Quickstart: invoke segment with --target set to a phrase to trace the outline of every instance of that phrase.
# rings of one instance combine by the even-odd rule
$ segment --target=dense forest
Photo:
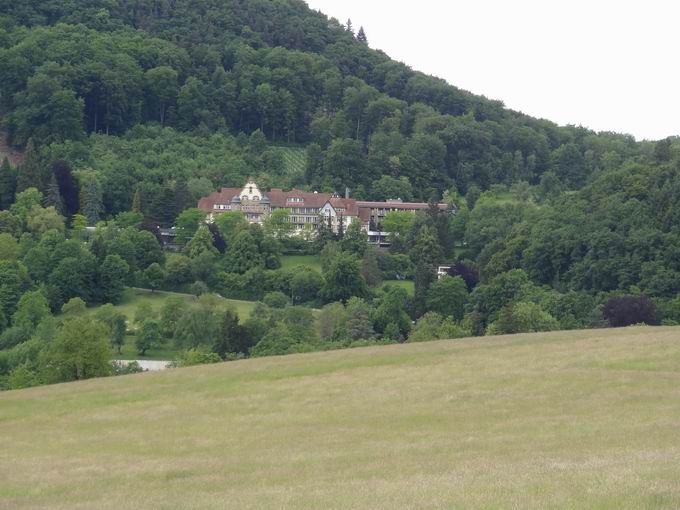
[[[52,362],[62,333],[75,298],[88,306],[118,302],[124,286],[217,292],[228,297],[265,301],[256,320],[241,326],[231,312],[220,318],[207,298],[187,312],[185,323],[213,325],[211,331],[177,333],[177,324],[138,325],[188,348],[203,347],[219,356],[280,354],[363,341],[410,341],[487,334],[680,321],[680,233],[676,203],[680,190],[680,143],[675,139],[638,143],[630,136],[556,124],[530,117],[416,71],[369,47],[368,33],[324,16],[297,0],[24,0],[0,0],[0,118],[10,144],[25,153],[17,168],[4,161],[0,175],[0,386],[19,386],[82,377],[79,371],[55,377]],[[254,175],[262,185],[342,192],[349,187],[354,198],[446,201],[455,206],[455,217],[434,209],[417,215],[392,214],[386,221],[392,240],[389,252],[368,247],[360,232],[349,231],[337,236],[323,229],[309,239],[295,238],[276,216],[260,229],[228,213],[208,229],[195,200],[223,186],[238,186]],[[280,268],[283,253],[319,254],[323,270],[289,271]],[[157,226],[178,226],[181,253],[164,254],[155,235]],[[305,167],[292,171],[281,159],[284,148],[306,152]],[[294,325],[311,322],[309,307],[323,307],[318,334]],[[412,298],[403,288],[379,286],[382,280],[409,279],[416,283]],[[451,265],[450,278],[436,280],[435,266]],[[101,320],[111,331],[115,322],[110,316]]]

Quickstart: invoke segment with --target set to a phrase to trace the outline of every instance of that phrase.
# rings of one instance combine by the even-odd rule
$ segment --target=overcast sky
[[[364,26],[371,46],[418,70],[438,76],[459,87],[503,102],[510,108],[563,124],[582,125],[598,131],[614,131],[632,134],[638,139],[657,139],[680,134],[680,63],[677,56],[680,45],[680,3],[672,0],[569,0],[410,0],[306,0],[310,6],[344,22],[350,17],[355,27]]]

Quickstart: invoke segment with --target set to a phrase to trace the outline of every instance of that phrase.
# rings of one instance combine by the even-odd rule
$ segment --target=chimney
[[[350,191],[349,187],[346,187],[345,190],[345,198],[348,199],[350,198]]]

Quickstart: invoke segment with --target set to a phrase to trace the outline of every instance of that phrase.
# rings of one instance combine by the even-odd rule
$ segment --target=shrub
[[[382,273],[382,277],[387,280],[396,280],[409,279],[413,277],[413,264],[409,256],[401,254],[399,255],[380,253],[377,259],[378,267]]]
[[[470,336],[470,333],[450,318],[445,318],[434,312],[428,312],[417,321],[409,337],[409,342],[418,342],[442,339],[449,339],[460,338]]]
[[[458,261],[452,265],[448,271],[448,275],[454,277],[459,276],[465,281],[468,291],[472,291],[477,285],[479,281],[479,275],[473,265],[469,262]]]
[[[507,334],[529,332],[551,331],[559,329],[559,323],[553,316],[546,312],[538,305],[532,302],[520,302],[504,307],[499,313],[497,321],[490,325],[486,334]]]
[[[182,354],[180,358],[173,363],[173,366],[182,367],[205,364],[212,364],[221,362],[222,360],[218,354],[210,352],[206,352],[196,349],[189,349]]]
[[[289,298],[281,292],[277,291],[268,293],[264,297],[263,302],[268,306],[272,308],[281,309],[285,308],[290,302]]]
[[[631,325],[645,323],[643,324],[654,325],[658,324],[656,307],[653,301],[646,296],[626,296],[611,297],[606,303],[604,307],[604,316],[611,327],[623,327]]]
[[[191,292],[194,296],[198,297],[208,292],[209,290],[207,285],[202,281],[195,281],[191,286]]]
[[[444,316],[452,316],[457,320],[463,319],[464,309],[468,299],[468,291],[465,281],[460,277],[445,277],[434,282],[430,287],[427,294],[427,306],[429,310],[436,312]]]

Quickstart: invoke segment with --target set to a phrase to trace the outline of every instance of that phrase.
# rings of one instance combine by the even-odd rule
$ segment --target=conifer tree
[[[194,236],[186,246],[185,250],[187,255],[191,258],[195,258],[206,252],[211,253],[216,255],[218,252],[213,243],[213,236],[206,224],[200,226]]]
[[[340,213],[338,224],[338,229],[337,238],[341,241],[344,237],[344,228],[345,230],[344,223],[344,216]]]
[[[197,206],[195,201],[194,201],[188,188],[186,180],[180,180],[175,183],[174,189],[175,199],[174,207],[175,211],[182,211],[188,208]]]
[[[133,196],[132,205],[132,209],[131,207],[132,212],[138,213],[142,213],[141,200],[141,195],[139,187],[137,187]]]
[[[363,26],[361,26],[357,34],[357,40],[365,44],[368,44],[367,36],[366,35]]]
[[[156,193],[156,195],[150,205],[147,216],[152,223],[161,227],[172,227],[177,216],[176,201],[176,197],[174,191],[170,186],[166,185]]]
[[[79,189],[77,183],[72,174],[70,166],[66,161],[58,160],[52,166],[52,172],[57,184],[63,203],[63,214],[69,216],[76,214],[79,210],[80,204]]]
[[[346,25],[346,31],[354,35],[354,31],[351,19],[348,19]]]
[[[12,166],[7,158],[5,158],[0,166],[0,209],[4,210],[8,209],[14,203],[17,183],[17,178],[15,170]]]
[[[326,221],[324,218],[320,218],[316,239],[316,249],[320,252],[328,242],[336,240],[335,234],[332,228],[331,218],[329,215]]]
[[[87,220],[88,225],[93,226],[100,220],[100,216],[103,210],[103,206],[99,184],[96,179],[91,178],[85,186],[83,196],[83,212]]]
[[[65,215],[65,209],[64,204],[55,175],[53,175],[47,187],[46,194],[44,199],[44,203],[45,207],[53,206],[60,215]]]
[[[40,190],[43,189],[43,185],[41,177],[40,164],[40,158],[32,137],[28,142],[26,147],[24,161],[19,165],[17,173],[17,192],[21,192],[31,187],[36,188]]]

